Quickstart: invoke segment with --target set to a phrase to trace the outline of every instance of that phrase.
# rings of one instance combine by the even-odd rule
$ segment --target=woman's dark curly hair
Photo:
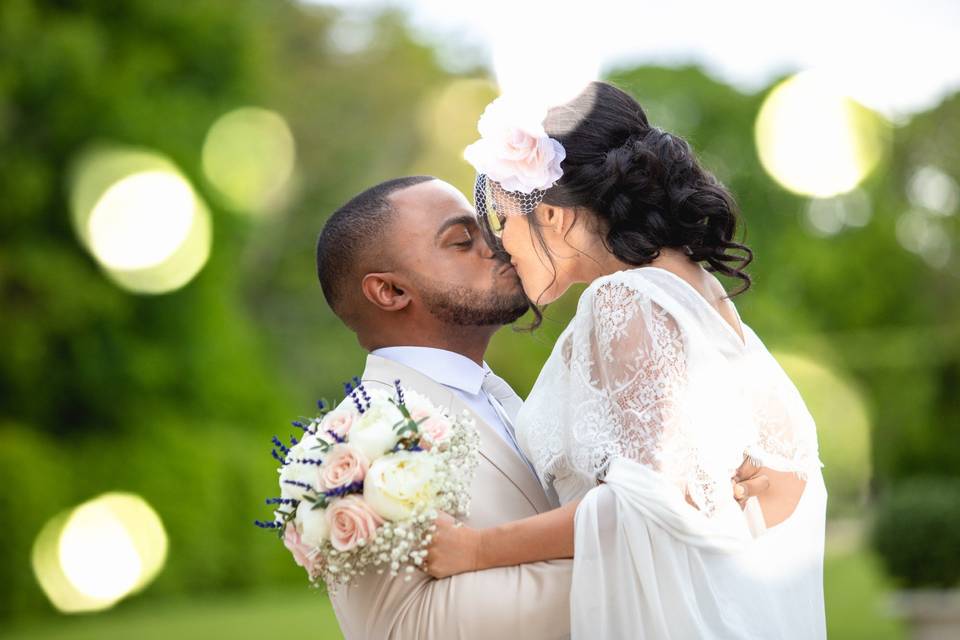
[[[603,224],[605,245],[616,257],[628,264],[639,266],[651,263],[665,246],[683,250],[708,270],[739,279],[743,285],[730,295],[736,295],[750,288],[752,278],[743,270],[753,259],[752,250],[734,239],[738,224],[737,206],[731,194],[714,176],[701,167],[687,142],[680,137],[651,126],[642,108],[635,99],[621,89],[604,82],[593,82],[571,102],[550,109],[544,123],[547,134],[560,142],[567,152],[561,166],[563,174],[557,183],[545,192],[542,202],[556,206],[588,209]],[[547,250],[540,231],[531,218],[530,228]]]

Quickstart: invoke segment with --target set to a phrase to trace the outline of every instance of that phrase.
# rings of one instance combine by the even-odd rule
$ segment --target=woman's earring
[[[693,251],[688,245],[684,245],[683,248],[684,253],[688,256],[692,256],[693,255]]]

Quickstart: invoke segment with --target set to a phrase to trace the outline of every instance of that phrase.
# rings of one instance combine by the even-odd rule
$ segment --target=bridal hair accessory
[[[392,390],[368,389],[358,378],[345,385],[347,398],[332,412],[323,400],[317,403],[321,413],[313,419],[291,423],[304,432],[301,439],[290,436],[289,446],[274,435],[272,455],[278,462],[280,496],[265,501],[276,506],[273,521],[254,521],[258,527],[275,531],[298,565],[304,567],[314,588],[325,582],[328,592],[371,570],[409,579],[417,567],[424,567],[439,510],[465,517],[469,508],[469,489],[478,461],[479,441],[474,422],[467,412],[456,417],[396,380]]]
[[[464,157],[478,172],[474,193],[478,216],[495,224],[499,216],[530,214],[541,201],[545,193],[562,175],[561,163],[567,154],[561,143],[547,135],[543,126],[544,114],[501,96],[487,106],[478,123],[478,128],[481,138],[465,149]]]

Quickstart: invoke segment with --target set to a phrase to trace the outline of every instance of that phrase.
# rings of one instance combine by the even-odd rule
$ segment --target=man
[[[317,242],[317,270],[325,298],[338,317],[355,332],[360,345],[370,353],[362,378],[367,385],[391,388],[396,378],[455,414],[467,409],[475,419],[481,442],[481,459],[471,491],[471,513],[465,524],[481,529],[535,515],[558,506],[544,491],[516,443],[512,420],[522,400],[487,367],[482,357],[494,332],[524,314],[529,306],[516,273],[510,265],[496,259],[480,233],[472,207],[455,187],[434,178],[422,176],[389,180],[358,195],[331,216]],[[347,639],[522,638],[529,640],[569,637],[570,560],[559,560],[461,574],[437,581],[418,571],[408,580],[372,573],[330,596],[341,628]],[[741,483],[747,492],[755,492],[763,478]]]

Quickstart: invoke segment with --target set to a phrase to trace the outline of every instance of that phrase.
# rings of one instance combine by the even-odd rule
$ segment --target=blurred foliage
[[[327,211],[372,180],[401,172],[417,151],[412,123],[420,98],[444,77],[429,50],[410,41],[397,15],[385,14],[371,26],[371,46],[350,55],[337,50],[328,34],[335,25],[334,13],[289,2],[230,0],[200,2],[14,1],[0,3],[0,189],[5,195],[0,214],[0,340],[5,348],[0,364],[0,470],[6,483],[0,514],[4,524],[0,540],[7,552],[0,568],[0,620],[48,608],[29,569],[30,546],[44,521],[63,509],[111,488],[138,492],[159,512],[170,537],[170,559],[150,594],[233,588],[303,578],[277,541],[251,523],[270,514],[262,499],[275,491],[268,436],[292,431],[287,422],[358,369],[363,360],[353,340],[331,340],[327,333],[336,323],[324,306],[311,266],[313,241]],[[300,192],[287,217],[263,223],[214,207],[214,252],[202,273],[185,288],[164,296],[134,296],[112,285],[80,246],[70,225],[68,178],[71,162],[96,143],[118,143],[154,149],[173,159],[208,202],[219,202],[200,174],[200,151],[208,127],[224,112],[247,103],[273,108],[288,118],[299,146]]]
[[[49,609],[29,570],[30,545],[45,520],[87,498],[112,489],[139,493],[156,509],[170,534],[170,559],[156,583],[140,596],[245,587],[304,579],[277,542],[249,523],[270,513],[261,500],[274,491],[268,436],[288,433],[287,422],[363,368],[363,352],[323,303],[313,268],[314,240],[327,214],[364,187],[411,172],[437,174],[469,193],[473,175],[459,153],[475,134],[475,120],[494,90],[480,72],[452,78],[429,48],[412,40],[401,16],[386,11],[348,29],[336,11],[286,0],[210,0],[198,2],[135,0],[4,0],[0,5],[0,336],[0,476],[7,482],[0,503],[0,539],[0,621]],[[896,129],[882,164],[862,187],[873,213],[869,224],[824,238],[804,223],[809,201],[779,188],[761,169],[753,142],[754,119],[764,96],[740,93],[693,68],[617,70],[610,78],[638,97],[654,123],[684,136],[739,199],[756,259],[751,271],[756,286],[736,300],[742,316],[772,349],[806,357],[844,382],[864,404],[843,414],[812,397],[827,464],[844,483],[830,509],[859,504],[865,460],[862,431],[845,429],[845,416],[866,414],[872,430],[871,465],[878,487],[932,468],[949,475],[960,468],[960,395],[959,262],[935,269],[897,244],[896,221],[909,208],[904,187],[917,166],[933,164],[960,181],[960,96]],[[153,149],[173,159],[212,208],[214,231],[212,258],[197,278],[178,292],[160,296],[135,296],[112,285],[82,248],[71,227],[67,178],[74,159],[101,142]],[[255,218],[228,209],[201,174],[201,149],[208,127],[223,113],[246,104],[276,110],[289,122],[297,145],[296,191],[282,214]],[[532,335],[507,329],[496,335],[487,360],[525,395],[557,336],[574,310],[580,286],[550,307],[544,327]],[[830,385],[813,378],[803,392],[828,394]],[[955,243],[960,240],[955,215],[941,222]]]
[[[960,478],[928,476],[913,478],[900,483],[880,499],[876,508],[876,517],[872,532],[872,542],[888,572],[904,588],[948,588],[960,585]]]

